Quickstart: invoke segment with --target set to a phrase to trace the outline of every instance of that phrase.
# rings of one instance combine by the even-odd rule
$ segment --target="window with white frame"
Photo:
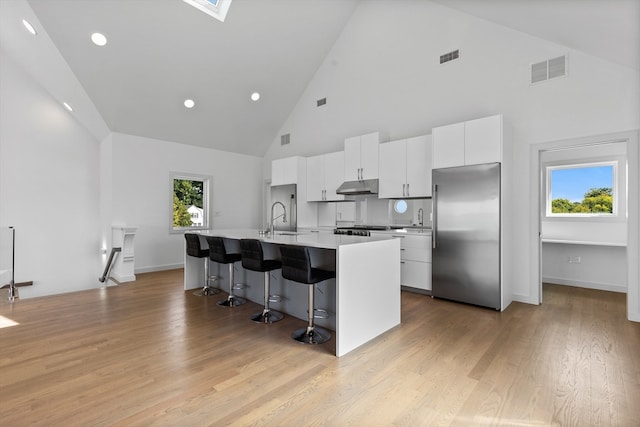
[[[588,218],[599,217],[617,217],[619,208],[618,169],[618,160],[573,164],[560,164],[546,166],[546,187],[547,191],[546,204],[546,217],[552,217]]]
[[[177,231],[209,228],[209,201],[210,177],[190,174],[171,173],[172,199],[172,230]]]

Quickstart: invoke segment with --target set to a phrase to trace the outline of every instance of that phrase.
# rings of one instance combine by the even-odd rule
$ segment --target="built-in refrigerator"
[[[501,310],[501,284],[500,245],[501,223],[500,213],[501,195],[500,179],[501,169],[500,163],[492,163],[479,165],[434,169],[432,173],[433,193],[433,235],[432,270],[432,296]]]

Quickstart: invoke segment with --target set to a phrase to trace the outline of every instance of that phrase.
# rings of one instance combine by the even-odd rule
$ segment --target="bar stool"
[[[308,325],[304,328],[297,329],[290,335],[293,339],[302,343],[313,344],[320,344],[328,341],[331,337],[330,332],[323,328],[316,326],[314,320],[315,316],[314,295],[316,284],[330,279],[335,278],[335,271],[324,270],[312,267],[308,247],[292,245],[281,245],[280,249],[282,264],[282,274],[283,278],[300,283],[310,285],[308,288]]]
[[[186,242],[186,253],[190,256],[205,259],[204,271],[205,281],[203,288],[193,292],[194,295],[203,296],[208,296],[216,294],[220,292],[220,290],[209,286],[210,282],[219,279],[219,277],[214,275],[209,275],[209,249],[203,249],[200,243],[199,235],[191,233],[185,233],[184,235]]]
[[[241,253],[227,253],[225,248],[223,239],[221,237],[211,236],[206,237],[209,247],[209,258],[213,261],[223,264],[229,264],[229,294],[226,300],[217,301],[217,304],[221,306],[234,307],[246,303],[245,298],[238,297],[233,294],[233,289],[238,289],[241,287],[234,284],[234,263],[241,260]]]
[[[280,320],[285,316],[280,312],[270,309],[269,303],[279,301],[279,297],[270,295],[270,272],[281,268],[282,264],[279,260],[265,259],[262,244],[258,239],[241,239],[240,244],[242,260],[242,264],[245,269],[264,273],[264,309],[260,312],[252,315],[251,320],[258,323],[272,323]]]

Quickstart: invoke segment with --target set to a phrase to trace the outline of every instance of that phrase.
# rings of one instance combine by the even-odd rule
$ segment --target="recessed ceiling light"
[[[37,33],[35,29],[27,20],[23,19],[22,22],[25,27],[31,34],[36,35]]]
[[[194,107],[195,105],[195,104],[194,100],[190,99],[186,99],[184,102],[184,106],[189,109]]]
[[[260,94],[257,92],[255,92],[251,94],[251,100],[256,101],[258,101],[260,98]]]
[[[63,102],[64,107],[69,111],[72,112],[73,110],[71,106],[66,102]]]
[[[103,34],[99,33],[92,33],[91,38],[92,42],[98,46],[102,46],[106,45],[107,41],[106,37]]]

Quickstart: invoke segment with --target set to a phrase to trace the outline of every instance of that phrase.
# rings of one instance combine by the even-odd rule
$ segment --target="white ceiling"
[[[38,19],[96,106],[111,131],[197,145],[246,154],[263,155],[338,36],[357,4],[357,0],[234,0],[224,23],[217,20],[179,0],[28,0]],[[91,43],[89,35],[99,31],[108,37],[107,46],[97,47]],[[187,97],[196,101],[195,108],[188,110],[182,104]],[[262,95],[258,102],[251,101],[250,96],[255,90]]]
[[[75,75],[107,126],[112,131],[260,156],[264,154],[357,6],[359,0],[234,0],[224,24],[178,0],[28,0],[40,31],[49,37]],[[449,7],[640,71],[640,0],[432,0]],[[3,15],[2,48],[14,55],[24,55],[23,62],[31,61],[33,73],[47,65],[37,63],[23,34],[11,33],[7,23],[26,11],[7,7],[25,0],[0,0]],[[108,45],[100,48],[90,42],[89,35],[97,30],[108,37]],[[189,111],[182,106],[185,98],[194,98],[197,106]],[[254,90],[262,94],[260,102],[252,102],[249,97]]]

